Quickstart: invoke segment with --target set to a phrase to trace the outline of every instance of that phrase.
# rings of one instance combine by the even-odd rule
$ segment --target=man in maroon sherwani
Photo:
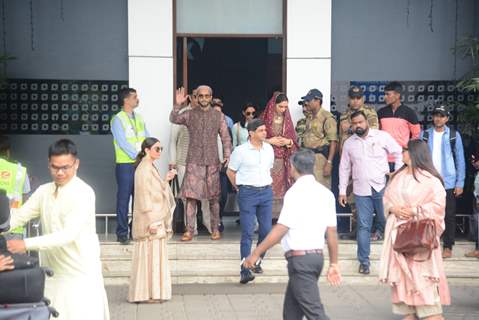
[[[223,113],[212,108],[211,104],[213,91],[209,86],[202,85],[197,88],[198,107],[180,114],[181,105],[187,102],[187,96],[183,87],[176,91],[176,102],[170,114],[170,121],[176,124],[185,125],[188,129],[190,140],[186,162],[186,171],[181,190],[181,197],[186,199],[187,228],[181,240],[186,241],[192,240],[197,209],[197,200],[209,200],[212,240],[218,240],[222,237],[218,230],[219,222],[220,170],[222,164],[219,159],[217,139],[219,133],[223,146],[223,165],[227,165],[231,152],[231,140]]]

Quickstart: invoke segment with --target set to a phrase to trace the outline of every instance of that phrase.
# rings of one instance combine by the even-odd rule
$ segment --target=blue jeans
[[[368,196],[361,196],[355,195],[356,206],[357,210],[357,246],[358,244],[357,253],[359,264],[370,265],[369,257],[370,253],[370,235],[373,222],[373,215],[375,211],[378,228],[381,233],[384,233],[385,222],[383,202],[384,187],[379,193],[372,188],[372,195]]]
[[[133,197],[134,187],[134,177],[135,169],[133,163],[123,163],[121,164],[116,164],[115,175],[116,173],[117,187],[117,209],[116,213],[117,221],[117,227],[116,231],[117,237],[122,238],[128,238],[129,234],[128,214],[130,197]]]
[[[240,214],[241,237],[240,246],[241,259],[245,258],[251,254],[251,250],[255,227],[257,219],[259,225],[258,234],[258,244],[265,239],[272,228],[272,203],[273,195],[271,187],[259,188],[244,186],[239,187],[238,199]],[[241,267],[241,273],[247,273],[250,271]],[[260,257],[264,257],[265,253]]]

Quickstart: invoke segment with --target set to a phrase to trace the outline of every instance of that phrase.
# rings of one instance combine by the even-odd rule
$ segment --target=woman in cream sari
[[[134,249],[128,299],[129,302],[159,302],[171,299],[171,280],[168,263],[167,241],[172,235],[172,215],[176,204],[168,182],[174,178],[176,173],[173,169],[167,173],[165,181],[161,178],[158,169],[154,166],[154,161],[159,159],[162,149],[159,141],[155,138],[146,138],[141,145],[141,150],[137,158],[135,176],[134,207],[132,229],[134,244]]]
[[[400,314],[407,320],[413,320],[417,317],[431,320],[442,319],[442,305],[450,305],[450,294],[444,270],[440,246],[433,250],[431,255],[419,253],[413,256],[406,256],[393,250],[399,226],[416,216],[420,219],[425,218],[433,219],[435,223],[437,243],[445,227],[444,223],[446,194],[440,175],[435,169],[426,143],[420,140],[410,140],[407,147],[403,149],[403,162],[406,164],[393,175],[384,195],[384,211],[387,221],[381,257],[379,275],[380,281],[391,286],[393,313]]]

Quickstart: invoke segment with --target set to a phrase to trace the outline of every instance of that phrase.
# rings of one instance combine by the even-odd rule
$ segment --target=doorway
[[[240,120],[243,106],[249,102],[257,106],[258,111],[262,110],[274,91],[283,91],[285,80],[285,63],[282,37],[198,37],[178,36],[176,40],[176,87],[184,86],[189,92],[201,84],[206,84],[213,88],[214,97],[221,98],[224,104],[223,112],[232,118],[235,122]]]

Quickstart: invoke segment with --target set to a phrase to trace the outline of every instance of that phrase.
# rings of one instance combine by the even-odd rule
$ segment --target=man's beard
[[[199,104],[200,108],[205,109],[207,109],[210,105],[210,103],[208,103],[205,105],[201,104],[200,102]]]
[[[368,128],[363,128],[359,127],[355,129],[354,133],[361,137],[365,135],[368,131]]]

